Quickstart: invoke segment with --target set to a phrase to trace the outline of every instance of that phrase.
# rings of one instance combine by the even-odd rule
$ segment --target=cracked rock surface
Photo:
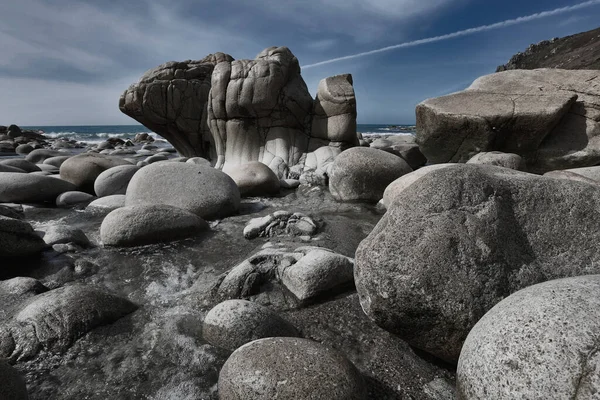
[[[398,335],[412,345],[450,362],[456,362],[467,333],[485,313],[505,297],[527,286],[548,280],[579,275],[600,273],[600,255],[596,245],[600,237],[597,227],[600,222],[600,187],[587,183],[547,178],[499,167],[467,164],[457,165],[430,171],[395,196],[382,219],[356,251],[355,281],[364,311],[380,326]]]
[[[529,171],[542,173],[551,170],[591,166],[600,162],[600,74],[593,70],[577,70],[539,69],[535,70],[513,70],[480,77],[466,90],[449,95],[427,100],[417,106],[417,141],[424,155],[431,163],[464,162],[479,152],[496,151],[515,153],[523,157]]]
[[[137,306],[129,301],[105,292],[88,287],[80,286],[67,286],[35,296],[19,311],[15,314],[11,321],[0,328],[0,355],[14,362],[18,360],[24,360],[35,356],[42,350],[58,352],[65,350],[76,340],[98,326],[109,324],[126,315],[136,310]]]
[[[457,383],[458,399],[496,399],[515,398],[540,399],[596,399],[600,390],[600,319],[598,315],[600,308],[600,275],[589,275],[551,281],[528,287],[509,296],[489,311],[473,328],[463,346],[457,370]]]

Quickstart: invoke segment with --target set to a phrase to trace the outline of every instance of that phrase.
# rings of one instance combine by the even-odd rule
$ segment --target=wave
[[[399,136],[415,136],[415,132],[399,131],[395,132],[387,131],[381,132],[383,131],[378,131],[376,132],[359,132],[364,136],[376,136],[374,135],[380,136],[384,135],[386,136],[390,135]]]
[[[164,141],[164,138],[153,132],[107,132],[85,133],[70,131],[62,131],[56,132],[52,131],[43,133],[44,136],[54,139],[63,139],[74,140],[86,143],[98,143],[110,138],[119,138],[124,140],[136,138],[134,137],[140,133],[147,133],[156,140]]]

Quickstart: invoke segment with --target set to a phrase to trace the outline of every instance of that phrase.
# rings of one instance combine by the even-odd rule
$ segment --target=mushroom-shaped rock
[[[129,184],[126,196],[126,205],[153,204],[164,204],[184,209],[206,219],[211,219],[229,216],[237,212],[240,204],[240,194],[237,185],[227,174],[208,166],[184,163],[156,163],[142,168],[134,175]]]
[[[6,361],[0,359],[0,383],[0,398],[6,400],[29,400],[25,381],[19,372]]]
[[[477,154],[467,161],[467,164],[478,164],[491,165],[508,168],[516,170],[524,170],[525,166],[522,157],[517,154],[511,153],[506,153],[495,151],[490,152],[483,152]]]
[[[329,188],[334,198],[339,201],[345,201],[377,203],[382,197],[387,186],[396,179],[412,171],[409,165],[402,158],[381,150],[361,147],[356,147],[340,153],[332,164]]]
[[[93,193],[95,180],[101,173],[110,168],[120,165],[130,165],[130,163],[120,158],[112,156],[112,157],[94,153],[85,153],[70,158],[62,163],[60,167],[60,174],[61,178],[74,184],[78,189],[86,192]]]
[[[192,236],[200,232],[208,229],[208,225],[203,219],[188,211],[168,205],[157,204],[155,205],[138,205],[119,208],[109,213],[102,222],[100,233],[102,241],[105,246],[136,246],[176,240]]]
[[[0,257],[18,257],[34,255],[39,253],[47,246],[44,242],[35,232],[29,223],[16,219],[0,216]]]
[[[31,203],[54,202],[57,196],[65,192],[75,190],[75,186],[72,183],[53,177],[32,174],[28,174],[9,172],[0,172],[0,202]]]
[[[139,169],[139,167],[132,165],[120,165],[108,169],[99,174],[94,183],[94,191],[98,197],[120,194],[126,194],[127,187],[132,177]]]
[[[213,345],[232,351],[245,344],[261,338],[274,337],[295,337],[300,335],[295,327],[282,318],[278,314],[267,307],[250,301],[242,300],[227,300],[217,305],[209,311],[204,320],[203,327],[203,338]]]
[[[249,343],[237,349],[229,358],[220,372],[218,384],[220,400],[236,400],[242,398],[246,400],[271,399],[275,398],[283,400],[318,399],[343,400],[362,400],[366,398],[366,392],[362,377],[355,367],[345,356],[326,346],[307,339],[281,337],[260,339]]]
[[[36,296],[17,313],[8,324],[0,327],[0,356],[7,358],[12,361],[23,360],[33,357],[41,350],[52,351],[64,351],[74,342],[82,336],[96,327],[112,323],[124,316],[136,310],[137,306],[126,299],[87,286],[74,285],[59,288]]]
[[[214,156],[214,148],[211,152],[212,138],[207,123],[206,105],[209,99],[209,94],[213,70],[219,62],[232,62],[232,57],[223,53],[214,53],[200,60],[190,60],[182,62],[168,62],[146,72],[137,83],[130,86],[123,94],[120,99],[119,106],[122,112],[133,118],[168,140],[182,156],[191,157],[197,156],[206,157]],[[153,140],[146,134],[142,134],[133,141]]]
[[[257,161],[230,167],[224,170],[236,183],[240,191],[240,195],[244,197],[255,196],[273,196],[280,192],[280,182],[278,176],[266,165]]]
[[[466,340],[459,359],[457,374],[457,384],[458,400],[484,399],[595,399],[600,391],[600,344],[597,337],[600,327],[600,275],[589,275],[550,281],[528,287],[511,295],[496,305],[473,327]]]
[[[600,253],[596,250],[600,237],[600,187],[584,183],[548,178],[504,168],[484,165],[459,164],[453,167],[434,170],[417,180],[392,201],[385,215],[357,248],[355,262],[355,282],[365,313],[381,327],[400,336],[410,344],[448,361],[456,362],[467,333],[483,315],[503,298],[525,287],[548,280],[585,274],[600,273]]]

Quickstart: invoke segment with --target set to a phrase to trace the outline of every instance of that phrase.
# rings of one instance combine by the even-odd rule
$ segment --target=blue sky
[[[304,65],[420,39],[437,36],[584,2],[563,0],[507,0],[500,2],[488,0],[273,0],[170,1],[129,0],[1,0],[0,5],[0,94],[0,124],[47,125],[132,124],[136,122],[119,112],[118,95],[148,69],[170,60],[199,59],[210,53],[223,51],[238,59],[251,58],[268,46],[288,46]],[[595,5],[582,9],[503,28],[409,48],[405,48],[304,69],[303,76],[313,95],[321,78],[342,73],[352,73],[357,97],[358,123],[414,123],[414,107],[422,100],[463,89],[479,76],[492,72],[518,51],[524,50],[531,43],[597,28],[600,24],[600,0]]]

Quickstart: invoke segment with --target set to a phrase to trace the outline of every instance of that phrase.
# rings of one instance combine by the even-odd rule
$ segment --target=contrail
[[[323,65],[362,57],[375,54],[397,49],[418,46],[424,44],[432,43],[492,30],[498,29],[531,21],[583,9],[592,6],[600,4],[600,0],[592,0],[574,5],[541,12],[530,15],[504,21],[488,25],[484,25],[439,36],[431,37],[402,43],[351,55],[339,57],[307,65],[302,66],[303,69],[311,68]]]

